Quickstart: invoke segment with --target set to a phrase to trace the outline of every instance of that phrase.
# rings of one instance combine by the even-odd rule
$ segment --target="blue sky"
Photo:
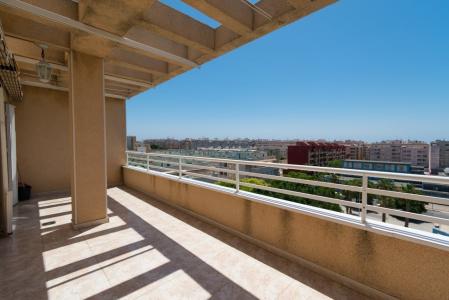
[[[133,98],[127,102],[127,133],[142,138],[188,137],[233,138],[319,139],[360,139],[368,141],[396,138],[430,140],[449,137],[449,0],[340,0],[335,4],[233,51],[194,70],[190,71]],[[165,0],[171,5],[184,9],[177,0]],[[196,14],[205,24],[210,21]]]

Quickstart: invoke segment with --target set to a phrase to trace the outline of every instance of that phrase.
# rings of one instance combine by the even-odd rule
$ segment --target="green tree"
[[[344,200],[358,203],[361,202],[361,193],[359,192],[351,191],[347,190],[343,190],[341,193]],[[344,182],[345,186],[346,185],[361,187],[362,185],[362,179],[356,178],[358,179],[351,179]],[[346,213],[351,214],[352,214],[352,207],[348,206],[346,208]]]
[[[330,188],[315,186],[307,184],[302,184],[277,180],[271,180],[267,182],[272,186],[276,188],[300,192],[308,194],[312,194],[332,198],[339,198],[338,193],[334,189]],[[276,197],[287,200],[299,203],[313,206],[335,211],[340,212],[342,211],[339,205],[337,204],[313,200],[304,197],[300,197],[282,194],[276,194],[275,198]],[[286,177],[315,181],[323,181],[324,177],[320,174],[309,173],[294,171],[286,173]]]
[[[428,203],[423,202],[414,200],[408,200],[397,198],[395,200],[395,208],[414,213],[421,214],[427,211],[426,206]],[[407,184],[407,185],[401,187],[401,191],[404,193],[417,194],[421,194],[421,192],[415,188],[415,186],[411,184]],[[405,218],[397,217],[400,219],[404,219],[404,225],[405,227],[409,227],[409,218]]]
[[[310,194],[318,195],[333,198],[338,198],[335,190],[330,188],[320,187],[278,180],[264,180],[256,178],[245,178],[240,181],[244,183],[249,183],[262,186],[266,186],[285,190],[294,191]],[[298,203],[309,205],[339,212],[341,212],[341,208],[338,204],[323,202],[309,199],[302,197],[294,196],[281,193],[277,193],[251,187],[240,186],[240,189],[246,191],[264,195]],[[289,172],[286,176],[288,177],[309,180],[317,180],[317,175],[300,172]],[[235,188],[235,184],[226,183],[224,182],[217,182],[217,184],[224,186]]]
[[[250,183],[255,185],[271,187],[279,189],[292,191],[338,199],[360,203],[361,201],[362,193],[353,191],[343,190],[339,191],[333,188],[322,187],[311,184],[303,184],[279,180],[265,180],[257,178],[245,178],[240,181],[244,183]],[[368,194],[367,201],[371,206],[375,197],[378,199],[381,207],[397,209],[415,213],[422,213],[426,211],[426,203],[420,201],[408,200],[387,196],[376,196],[372,194]],[[340,205],[331,203],[314,200],[305,197],[301,197],[268,191],[252,187],[241,186],[240,189],[246,191],[273,197],[298,203],[309,205],[339,212],[342,212]],[[420,191],[410,184],[404,185],[400,187],[396,187],[394,181],[387,179],[381,179],[377,181],[368,181],[368,187],[377,189],[393,191],[400,191],[404,193],[420,194]],[[320,173],[291,171],[283,175],[287,177],[313,181],[328,181],[337,183],[341,180],[339,178]],[[351,179],[343,179],[343,184],[353,186],[362,187],[362,179],[357,178]],[[235,184],[223,182],[216,182],[220,185],[235,188]],[[395,217],[399,219],[404,219],[404,226],[409,227],[409,218]],[[346,213],[352,214],[352,207],[346,205]],[[382,222],[386,222],[386,213],[382,213]]]
[[[269,186],[269,185],[265,180],[257,178],[243,178],[240,182],[247,183],[262,186]],[[270,196],[272,192],[264,190],[251,187],[243,186],[241,186],[240,189],[246,191],[264,195]]]
[[[169,148],[162,146],[164,145],[156,144],[152,143],[151,145],[150,143],[150,148],[153,150],[166,150]]]
[[[343,160],[331,160],[333,161],[329,161],[327,164],[328,167],[337,168],[342,168],[343,166]]]
[[[240,180],[242,181],[240,182],[263,186],[269,186],[269,185],[265,180],[257,178],[244,178]],[[266,195],[271,195],[271,192],[264,190],[251,187],[244,186],[240,186],[240,189],[249,192]],[[217,184],[226,187],[235,188],[235,184],[222,181],[219,181],[215,183]]]
[[[376,188],[383,190],[394,190],[394,183],[392,180],[386,179],[381,179],[376,183]],[[392,208],[396,207],[395,206],[395,199],[391,197],[381,195],[383,196],[379,196],[379,200],[380,204],[381,207]],[[382,222],[386,222],[386,213],[382,212]]]
[[[379,196],[380,206],[388,208],[397,209],[420,214],[426,212],[425,206],[429,203],[419,201],[411,200],[386,196]],[[421,193],[412,184],[408,184],[404,185],[399,188],[396,188],[392,180],[384,179],[380,179],[375,186],[376,188],[384,190],[399,191],[404,193],[417,194]],[[409,227],[409,218],[405,218],[397,216],[394,217],[403,220],[405,227]],[[382,221],[385,222],[386,220],[386,214],[382,212]]]

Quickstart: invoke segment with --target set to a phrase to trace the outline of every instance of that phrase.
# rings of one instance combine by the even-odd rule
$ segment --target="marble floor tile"
[[[42,195],[34,199],[19,203],[14,209],[14,221],[15,233],[10,237],[0,239],[0,299],[200,299],[364,299],[365,297],[352,290],[252,244],[183,212],[125,187],[116,187],[108,190],[108,205],[109,223],[76,230],[71,225],[71,199],[64,193]]]

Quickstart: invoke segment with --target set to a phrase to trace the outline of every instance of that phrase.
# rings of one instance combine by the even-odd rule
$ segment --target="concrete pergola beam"
[[[77,31],[98,37],[114,44],[121,45],[141,53],[145,53],[169,62],[189,67],[195,67],[198,65],[191,61],[160,49],[131,40],[123,37],[80,22],[68,17],[40,7],[18,0],[0,0],[0,5],[8,7],[11,9],[18,10],[35,17],[41,18],[47,21],[53,22],[72,31]]]
[[[204,53],[214,53],[214,41],[215,33],[214,29],[190,17],[159,2],[155,2],[149,11],[147,11],[140,20],[136,20],[135,23],[149,31],[153,32],[174,41],[196,49]]]
[[[115,71],[119,77],[148,84],[152,87],[213,59],[324,7],[337,0],[262,0],[253,5],[242,0],[182,0],[187,4],[223,24],[215,29],[169,6],[154,0],[78,0],[0,0],[0,17],[3,21],[8,38],[14,38],[17,45],[28,43],[28,49],[16,49],[18,54],[36,59],[38,50],[34,44],[46,43],[49,47],[46,56],[49,61],[58,64],[67,64],[69,51],[73,50],[90,55],[104,58],[106,69]]]
[[[254,11],[247,5],[246,5],[239,0],[229,0],[225,1],[219,0],[181,0],[184,2],[200,11],[219,22],[224,26],[238,34],[243,35],[250,33],[253,29],[253,19]]]

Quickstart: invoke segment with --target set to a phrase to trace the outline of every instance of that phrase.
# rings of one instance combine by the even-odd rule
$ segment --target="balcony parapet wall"
[[[171,205],[175,206],[272,251],[306,266],[317,272],[329,277],[375,298],[428,299],[449,299],[449,252],[436,248],[388,236],[277,207],[235,194],[225,188],[204,183],[196,184],[183,180],[179,180],[176,176],[162,175],[129,167],[123,167],[123,175],[125,185]]]

